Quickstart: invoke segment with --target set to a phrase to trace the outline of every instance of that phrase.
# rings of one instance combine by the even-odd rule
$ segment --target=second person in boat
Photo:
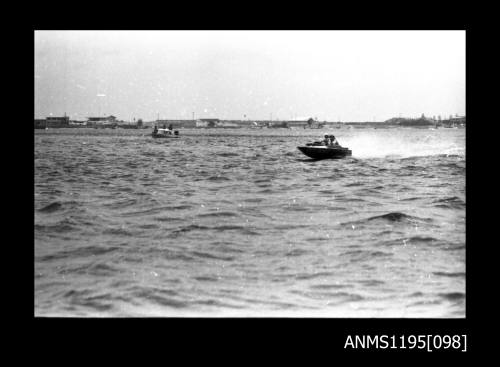
[[[330,144],[328,145],[333,146],[339,146],[339,144],[337,140],[334,135],[331,135],[329,136],[330,140]]]

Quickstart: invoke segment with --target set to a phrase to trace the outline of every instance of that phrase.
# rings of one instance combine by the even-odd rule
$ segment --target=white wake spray
[[[403,158],[416,156],[449,155],[458,155],[465,156],[465,135],[464,130],[460,133],[436,130],[424,130],[410,129],[400,130],[393,129],[389,130],[372,130],[368,131],[358,130],[350,132],[344,136],[337,134],[341,145],[351,149],[355,158],[378,158],[394,156]]]

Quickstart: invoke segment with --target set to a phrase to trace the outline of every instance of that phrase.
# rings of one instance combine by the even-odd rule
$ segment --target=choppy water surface
[[[148,130],[118,130],[62,129],[35,131],[35,315],[69,316],[297,316],[362,317],[465,317],[465,129],[343,129],[325,130],[264,129],[260,130],[181,130],[181,140],[151,139]],[[341,144],[353,149],[352,159],[313,161],[301,154],[295,147],[334,132]]]

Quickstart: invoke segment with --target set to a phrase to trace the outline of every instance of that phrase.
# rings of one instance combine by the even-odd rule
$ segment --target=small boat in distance
[[[167,130],[167,128],[159,128],[156,126],[154,126],[154,129],[152,133],[152,137],[155,138],[179,138],[179,134],[178,130],[173,130],[170,126]]]

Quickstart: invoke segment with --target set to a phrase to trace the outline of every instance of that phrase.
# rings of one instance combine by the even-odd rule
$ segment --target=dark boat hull
[[[154,130],[151,134],[151,135],[153,138],[170,139],[178,139],[179,137],[179,133],[177,130],[172,134],[164,134],[160,133],[160,134],[154,132]]]
[[[337,159],[352,155],[352,151],[350,149],[342,147],[331,147],[299,146],[298,148],[302,153],[311,158],[316,159]]]
[[[152,134],[152,137],[155,138],[165,138],[170,139],[175,138],[179,138],[179,136],[177,135],[165,135],[157,134],[159,135]]]

